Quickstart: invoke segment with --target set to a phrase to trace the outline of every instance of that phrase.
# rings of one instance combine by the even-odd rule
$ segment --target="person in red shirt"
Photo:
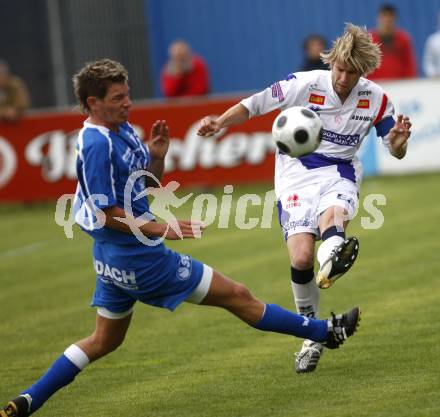
[[[377,28],[371,31],[373,41],[380,44],[382,55],[382,65],[367,77],[370,79],[375,80],[387,80],[409,78],[413,78],[417,76],[417,72],[415,56],[410,35],[396,26],[397,12],[395,7],[391,5],[384,5],[379,9],[377,24]]]
[[[209,76],[207,67],[203,59],[199,56],[193,53],[190,46],[186,42],[179,40],[171,44],[169,48],[169,59],[164,68],[161,75],[161,85],[163,93],[166,97],[195,96],[205,95],[209,93]]]

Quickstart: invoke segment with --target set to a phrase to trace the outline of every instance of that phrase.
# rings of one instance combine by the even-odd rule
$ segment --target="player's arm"
[[[387,95],[382,92],[382,100],[376,117],[373,123],[378,137],[382,137],[383,143],[388,149],[391,155],[398,159],[402,159],[406,155],[407,147],[407,142],[411,133],[411,123],[408,117],[399,114],[397,117],[397,122],[394,118],[394,106],[388,98]]]
[[[164,160],[169,147],[169,128],[165,120],[158,120],[151,126],[150,137],[148,143],[148,145],[150,160],[146,170],[152,173],[157,179],[161,180],[164,170]],[[157,187],[158,185],[151,177],[146,177],[146,187]]]
[[[112,206],[102,209],[105,218],[101,220],[105,227],[127,234],[134,234],[133,229],[139,230],[144,236],[151,237],[164,237],[170,240],[176,240],[180,238],[173,229],[166,224],[150,221],[146,223],[142,219],[137,219],[125,212],[125,210],[117,206]],[[190,238],[199,237],[205,227],[200,222],[196,222],[183,220],[179,220],[178,222],[183,238]]]
[[[410,131],[412,125],[408,117],[407,117],[400,114],[397,116],[397,120],[395,124],[390,130],[388,134],[385,139],[389,142],[389,150],[391,154],[398,159],[401,159],[405,157],[407,150],[407,146],[408,140],[411,134],[411,129]]]
[[[207,117],[203,118],[199,127],[197,134],[201,136],[211,136],[217,133],[220,129],[240,124],[255,116],[266,114],[274,110],[285,107],[287,102],[292,105],[297,93],[297,81],[295,75],[291,75],[288,79],[275,83],[266,89],[243,100],[239,103],[231,107],[227,110],[218,118]]]
[[[208,117],[203,118],[199,127],[197,134],[200,136],[204,136],[208,137],[213,135],[220,131],[223,128],[243,123],[249,119],[249,111],[242,103],[238,103],[231,107],[223,113],[220,117],[216,118]]]

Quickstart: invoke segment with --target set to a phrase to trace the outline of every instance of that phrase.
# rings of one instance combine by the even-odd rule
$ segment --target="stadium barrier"
[[[205,115],[218,115],[241,98],[236,96],[137,104],[132,110],[130,120],[142,137],[147,137],[152,123],[156,120],[166,119],[170,126],[171,143],[166,165],[165,184],[171,178],[186,186],[214,186],[227,184],[250,183],[265,181],[271,182],[273,178],[274,162],[273,154],[275,150],[271,138],[271,125],[276,114],[272,113],[252,120],[240,126],[226,129],[214,138],[197,137],[196,132],[199,121]],[[73,111],[31,114],[14,124],[0,124],[0,201],[20,201],[27,202],[57,199],[61,194],[74,192],[76,184],[75,163],[76,158],[75,147],[77,133],[85,117]],[[410,116],[413,123],[413,132],[408,156],[402,162],[392,158],[376,137],[373,129],[360,150],[360,157],[363,163],[365,175],[396,174],[440,169],[440,121],[436,94],[440,81],[432,80],[411,80],[383,84],[385,89],[396,106],[396,110]]]

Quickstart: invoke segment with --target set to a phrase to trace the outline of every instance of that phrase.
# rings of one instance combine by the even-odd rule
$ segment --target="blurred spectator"
[[[383,5],[379,11],[377,19],[377,28],[371,31],[374,42],[379,43],[382,53],[382,65],[367,77],[370,79],[379,79],[386,80],[408,78],[413,78],[417,76],[416,62],[410,35],[396,26],[397,15],[397,11],[395,7],[391,5]]]
[[[323,70],[327,70],[329,69],[328,65],[322,62],[320,55],[327,47],[327,43],[326,39],[322,36],[317,34],[311,34],[304,40],[303,47],[305,55],[305,60],[303,65],[301,71],[307,71],[320,69]]]
[[[423,68],[426,76],[433,78],[434,77],[440,77],[440,12],[438,18],[438,25],[439,29],[428,37],[425,44],[423,62]]]
[[[207,66],[202,58],[192,52],[191,48],[186,42],[179,40],[171,44],[169,48],[169,59],[164,68],[161,75],[161,83],[163,94],[167,97],[190,96],[197,96],[204,95],[209,93],[209,78]]]
[[[8,66],[6,62],[0,60],[0,121],[12,122],[16,121],[21,117],[23,113],[30,105],[29,95],[26,86],[20,78],[11,74]]]

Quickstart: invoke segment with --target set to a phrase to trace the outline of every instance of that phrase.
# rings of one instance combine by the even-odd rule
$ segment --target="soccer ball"
[[[274,121],[272,129],[272,137],[278,149],[283,153],[295,158],[314,152],[320,144],[322,139],[323,129],[322,122],[317,114],[313,111],[307,108],[306,107],[291,107],[284,110],[278,115]]]

